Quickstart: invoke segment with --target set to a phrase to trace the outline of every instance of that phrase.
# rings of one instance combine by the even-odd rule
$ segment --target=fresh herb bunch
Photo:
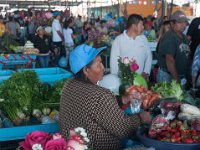
[[[41,109],[45,107],[49,107],[53,109],[54,108],[59,106],[60,98],[61,98],[61,94],[63,87],[65,83],[68,79],[64,79],[62,80],[57,82],[52,86],[46,83],[41,83],[40,86],[40,95],[41,103],[38,105],[37,106],[38,109]]]
[[[2,105],[0,106],[2,110],[6,113],[10,119],[14,120],[18,118],[23,118],[18,115],[23,113],[27,115],[31,113],[32,103],[33,105],[37,101],[37,96],[39,92],[38,88],[39,82],[39,81],[38,77],[36,73],[32,71],[25,71],[27,72],[17,73],[16,73],[7,80],[4,81],[0,87],[0,96],[3,101]]]

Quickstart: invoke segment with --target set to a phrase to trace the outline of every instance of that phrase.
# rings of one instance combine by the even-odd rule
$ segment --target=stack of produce
[[[0,51],[6,53],[12,53],[12,51],[16,52],[14,51],[19,48],[18,45],[19,47],[19,43],[18,43],[14,40],[13,36],[12,36],[6,32],[2,37],[1,39],[0,46]]]
[[[159,106],[163,115],[167,115],[170,111],[173,111],[176,116],[180,113],[180,107],[182,104],[182,103],[178,101],[176,102],[175,100],[175,102],[163,100],[162,103],[161,101]]]
[[[174,120],[170,122],[166,121],[162,124],[162,122],[158,123],[161,124],[160,129],[153,130],[155,129],[155,119],[153,122],[149,130],[149,137],[162,141],[170,142],[183,143],[191,143],[200,142],[200,132],[198,131],[187,123],[186,121],[183,122],[179,120],[174,119],[176,120]],[[157,121],[156,123],[158,124]],[[159,115],[158,117],[160,117]],[[157,117],[156,119],[158,119]]]
[[[0,108],[7,118],[8,118],[16,125],[20,125],[24,123],[29,121],[31,117],[33,117],[37,118],[39,122],[44,123],[49,123],[57,121],[59,116],[58,115],[58,110],[60,99],[62,87],[63,87],[65,80],[59,82],[52,86],[45,84],[40,83],[38,77],[36,73],[32,71],[25,71],[20,73],[16,73],[9,78],[9,79],[4,81],[0,86]]]
[[[148,132],[148,136],[151,138],[156,139],[162,141],[172,142],[181,143],[191,143],[200,142],[200,109],[195,106],[177,101],[167,101],[163,100],[160,104],[159,106],[162,110],[162,114],[159,115],[153,120]]]
[[[39,52],[39,50],[35,48],[34,47],[33,43],[31,41],[27,41],[25,45],[24,44],[23,54],[30,54],[28,55],[33,54],[38,54]]]
[[[160,95],[159,94],[154,92],[151,90],[146,89],[144,86],[137,86],[133,85],[129,87],[126,91],[126,92],[128,95],[132,95],[133,99],[141,100],[142,104],[142,108],[146,110],[147,109],[151,107],[156,101],[160,99]]]

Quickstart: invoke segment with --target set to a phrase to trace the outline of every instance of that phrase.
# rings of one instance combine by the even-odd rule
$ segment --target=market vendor
[[[144,112],[130,116],[125,116],[124,112],[120,108],[115,97],[109,90],[96,85],[99,80],[102,80],[104,73],[104,67],[101,60],[100,53],[104,48],[96,49],[88,45],[82,44],[75,48],[70,54],[70,63],[71,71],[74,73],[75,77],[67,82],[64,87],[62,93],[60,105],[60,116],[59,121],[60,131],[63,136],[67,137],[70,129],[78,127],[83,127],[86,131],[90,140],[89,147],[96,150],[118,150],[122,149],[120,142],[120,140],[126,137],[132,136],[136,132],[138,127],[143,123],[148,123],[151,121],[150,112]],[[129,101],[128,97],[124,97],[125,101]]]
[[[45,32],[43,27],[41,26],[39,26],[36,30],[37,34],[33,38],[34,47],[38,49],[39,51],[38,57],[39,63],[41,68],[47,68],[49,63],[49,59],[50,47],[49,41],[47,37],[45,36]]]

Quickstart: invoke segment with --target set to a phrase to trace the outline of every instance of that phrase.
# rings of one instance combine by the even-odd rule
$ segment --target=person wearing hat
[[[99,48],[97,49],[92,47],[85,44],[83,44],[76,47],[70,54],[70,64],[71,70],[74,74],[75,77],[67,82],[64,86],[61,97],[60,105],[59,118],[59,125],[61,134],[65,137],[69,134],[69,130],[73,128],[79,127],[83,127],[86,131],[90,140],[89,144],[89,148],[97,150],[121,150],[122,148],[120,142],[122,138],[130,136],[137,131],[137,129],[141,123],[148,123],[151,121],[149,112],[144,112],[130,116],[126,116],[120,108],[115,97],[109,90],[104,88],[97,85],[97,82],[103,78],[104,72],[104,67],[101,59],[100,54],[105,47]]]
[[[171,29],[164,35],[160,41],[158,49],[158,62],[159,68],[157,76],[157,82],[161,82],[165,81],[170,83],[172,79],[177,81],[180,82],[182,81],[182,85],[187,79],[189,82],[190,78],[190,65],[191,67],[190,53],[189,42],[183,32],[185,29],[188,20],[186,16],[183,12],[178,10],[179,11],[174,12],[171,17],[170,19],[171,23]]]
[[[40,26],[36,29],[36,33],[37,33],[33,38],[34,47],[38,49],[39,51],[38,57],[37,57],[39,61],[40,67],[43,68],[47,68],[49,63],[49,59],[50,47],[49,41],[47,37],[45,36],[45,32],[43,27],[41,26]]]
[[[61,17],[60,16],[61,13],[59,12],[54,12],[53,15],[54,15],[54,19],[52,23],[52,37],[53,45],[54,45],[58,46],[61,51],[62,51],[62,42],[64,39],[63,32],[60,22]]]

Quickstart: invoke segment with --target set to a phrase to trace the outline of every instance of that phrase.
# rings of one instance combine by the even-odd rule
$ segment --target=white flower
[[[81,134],[80,135],[84,137],[87,137],[87,133],[83,131],[79,133]]]
[[[83,140],[88,143],[90,140],[86,137],[84,137]]]
[[[1,98],[0,101],[1,102],[3,102],[5,100]]]
[[[42,145],[40,144],[35,144],[32,146],[32,150],[43,150]]]
[[[76,130],[75,131],[76,133],[81,132],[85,132],[85,129],[81,128],[82,127],[78,127],[74,129]]]
[[[124,57],[123,59],[123,63],[126,65],[127,65],[131,62],[130,61],[128,57]]]
[[[86,145],[84,145],[84,150],[87,150],[88,148],[88,146]]]

